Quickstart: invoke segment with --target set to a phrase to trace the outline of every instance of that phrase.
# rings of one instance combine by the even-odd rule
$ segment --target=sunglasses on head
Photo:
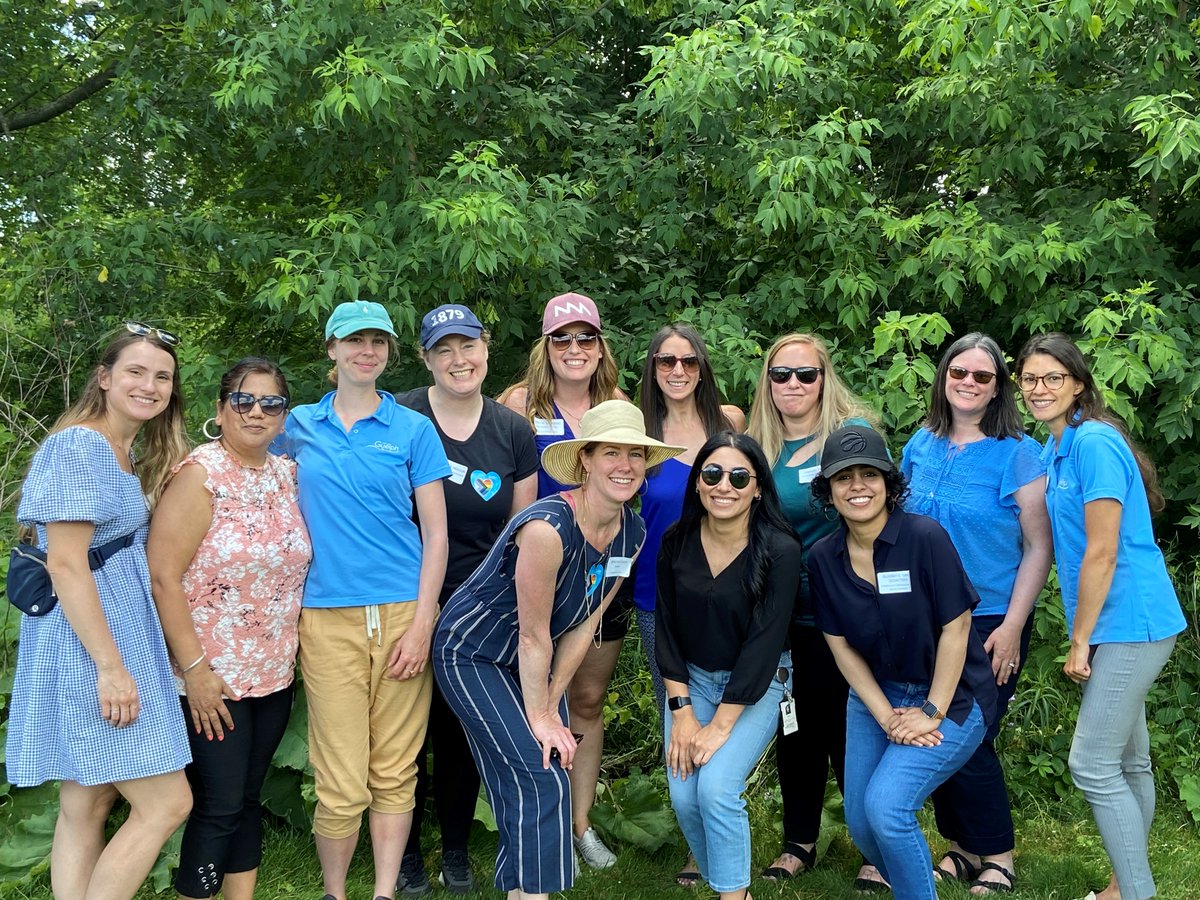
[[[140,336],[153,336],[168,346],[175,347],[180,344],[180,338],[173,333],[141,322],[131,320],[124,323],[125,329],[131,333]]]
[[[968,374],[972,376],[975,382],[980,385],[987,385],[996,377],[996,373],[984,371],[972,371],[960,366],[948,366],[947,373],[949,378],[956,381],[960,381],[966,378]]]
[[[557,350],[563,351],[568,350],[573,341],[580,349],[587,350],[596,347],[599,340],[599,334],[592,332],[581,332],[576,334],[568,333],[553,333],[548,336],[551,346]]]
[[[700,478],[707,486],[714,487],[720,483],[723,477],[727,475],[731,487],[738,490],[746,488],[752,479],[756,477],[751,471],[743,467],[737,467],[727,470],[716,463],[706,465],[699,471]]]
[[[692,373],[699,372],[700,362],[698,355],[691,354],[682,356],[666,353],[656,353],[654,358],[657,369],[664,374],[673,371],[677,365],[682,365],[685,372]]]
[[[796,367],[772,366],[767,371],[769,379],[776,384],[783,385],[787,383],[793,375],[802,384],[810,385],[816,382],[823,372],[823,368],[806,366]]]
[[[275,417],[279,416],[287,409],[289,402],[288,398],[278,395],[268,395],[258,396],[246,392],[234,391],[225,396],[225,402],[234,412],[240,415],[248,414],[253,408],[256,402],[264,415]]]

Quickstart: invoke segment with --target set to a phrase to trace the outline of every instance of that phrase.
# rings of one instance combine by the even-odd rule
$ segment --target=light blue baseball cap
[[[369,301],[361,300],[343,302],[336,307],[326,323],[325,332],[326,341],[335,338],[340,339],[356,332],[368,329],[375,329],[396,337],[396,332],[389,314],[381,304]]]

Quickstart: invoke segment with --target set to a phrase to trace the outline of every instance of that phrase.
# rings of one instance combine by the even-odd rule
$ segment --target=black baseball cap
[[[825,442],[821,457],[821,476],[828,478],[853,465],[870,465],[884,472],[891,472],[894,467],[884,439],[879,433],[868,427],[862,426],[845,426],[833,432]]]

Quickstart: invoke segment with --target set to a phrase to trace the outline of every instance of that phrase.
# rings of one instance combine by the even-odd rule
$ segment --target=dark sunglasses
[[[964,380],[969,373],[972,376],[975,382],[980,385],[987,385],[996,377],[995,373],[984,371],[971,371],[965,368],[958,366],[948,366],[947,373],[952,380],[959,381]]]
[[[823,373],[823,368],[804,366],[798,367],[772,366],[767,371],[769,379],[776,384],[785,385],[794,374],[800,384],[813,385]]]
[[[566,333],[553,333],[548,336],[551,345],[557,350],[565,351],[570,347],[573,341],[581,349],[586,350],[594,348],[599,343],[599,334],[591,332],[581,332],[576,334]]]
[[[256,402],[264,415],[276,417],[282,414],[287,408],[289,404],[288,398],[278,395],[264,395],[260,397],[250,393],[234,391],[225,396],[225,401],[230,408],[239,415],[245,415],[251,412]]]
[[[666,353],[659,353],[654,355],[655,363],[658,371],[665,374],[674,370],[677,365],[681,364],[686,372],[695,373],[699,371],[700,361],[697,355],[691,354],[682,356]]]
[[[174,348],[180,344],[180,338],[173,333],[133,320],[124,322],[125,329],[131,333],[140,336],[155,336],[163,343]]]
[[[745,489],[749,484],[751,479],[756,478],[754,474],[744,467],[737,467],[727,470],[715,463],[706,465],[699,471],[700,479],[707,485],[713,487],[717,486],[725,475],[728,475],[730,486],[738,490]]]

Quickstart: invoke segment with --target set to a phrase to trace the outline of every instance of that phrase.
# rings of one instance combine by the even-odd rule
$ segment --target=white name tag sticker
[[[800,484],[810,484],[820,472],[820,465],[812,466],[797,469],[798,479]]]
[[[781,702],[780,705],[782,724],[782,731],[785,736],[794,733],[798,730],[798,725],[794,702],[791,698]]]
[[[632,569],[632,559],[628,557],[613,557],[608,560],[605,573],[606,577],[628,577]]]
[[[549,436],[560,436],[565,435],[565,423],[563,419],[544,419],[534,417],[534,427],[536,435]]]
[[[911,593],[911,585],[910,572],[906,570],[898,571],[878,572],[876,577],[879,594],[890,594]]]
[[[449,463],[451,470],[450,481],[455,484],[462,484],[468,472],[468,467],[460,463],[450,460]]]

